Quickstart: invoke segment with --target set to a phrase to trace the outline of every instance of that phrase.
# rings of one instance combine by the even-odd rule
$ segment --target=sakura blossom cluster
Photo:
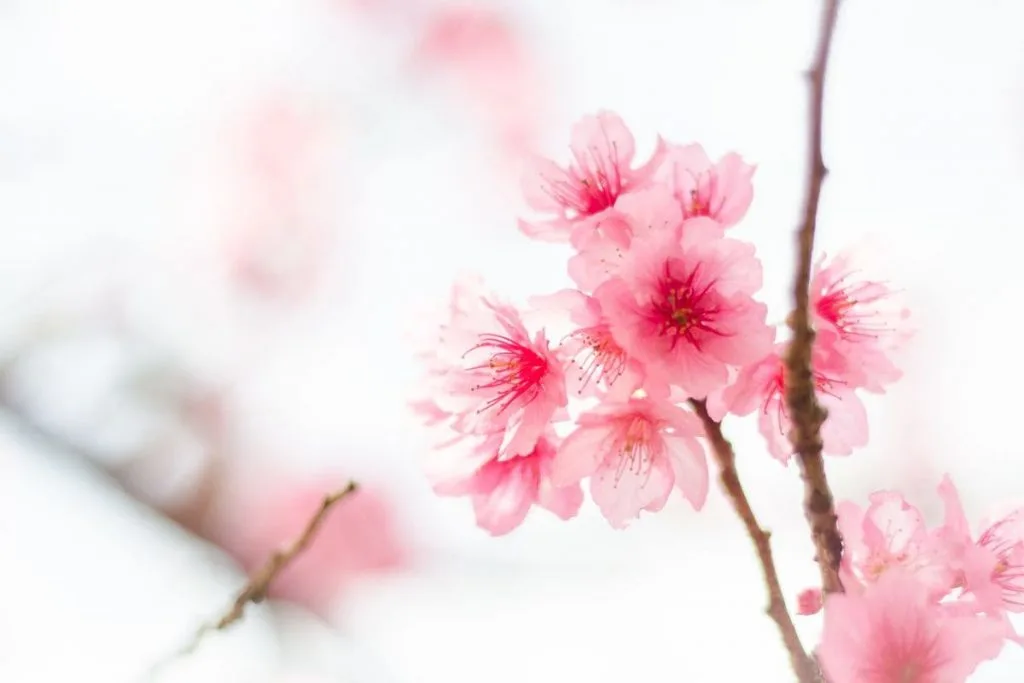
[[[1021,643],[1006,614],[1024,612],[1024,509],[1015,510],[981,526],[978,534],[972,534],[956,489],[947,475],[937,488],[946,508],[944,524],[929,529],[920,511],[893,490],[872,493],[866,510],[849,501],[836,508],[846,545],[841,571],[845,594],[829,596],[825,602],[824,630],[818,654],[830,683],[875,683],[939,681],[964,681],[982,662],[998,655],[1007,639]],[[800,607],[805,614],[822,609],[821,593],[814,589],[801,594]]]
[[[571,131],[569,164],[538,158],[524,175],[525,200],[539,216],[518,222],[523,234],[542,242],[567,244],[571,250],[566,272],[575,286],[531,299],[521,308],[488,291],[479,279],[457,282],[437,341],[424,355],[429,396],[415,403],[416,411],[445,435],[428,468],[437,494],[471,498],[479,526],[497,535],[519,527],[534,503],[565,519],[575,516],[583,501],[582,482],[588,480],[591,497],[612,527],[623,528],[644,511],[660,511],[676,488],[695,510],[705,505],[709,482],[702,421],[689,408],[700,400],[713,420],[756,413],[770,454],[785,464],[790,457],[781,342],[758,296],[763,271],[754,246],[731,235],[752,204],[754,167],[734,152],[713,161],[699,144],[677,144],[658,138],[651,156],[638,163],[633,136],[619,116],[603,111],[578,121]],[[906,315],[885,283],[863,279],[847,256],[818,262],[813,275],[814,371],[819,396],[829,411],[823,430],[826,454],[846,455],[867,442],[867,422],[857,391],[880,392],[900,375],[890,357],[904,337],[900,323]]]

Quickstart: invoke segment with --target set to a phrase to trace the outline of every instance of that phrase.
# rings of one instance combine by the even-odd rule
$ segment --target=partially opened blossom
[[[777,344],[771,352],[760,360],[744,367],[733,382],[708,403],[716,406],[716,418],[728,412],[742,416],[757,412],[759,431],[766,440],[771,455],[786,464],[794,452],[788,437],[792,424],[785,398],[785,362],[786,344]],[[821,429],[824,453],[832,455],[850,455],[854,449],[865,446],[868,438],[867,414],[862,401],[845,382],[845,365],[836,363],[822,336],[816,343],[812,355],[812,373],[819,402],[827,409],[828,415]]]
[[[823,604],[823,595],[821,589],[817,588],[809,588],[799,593],[797,597],[797,614],[804,616],[808,616],[816,614],[821,611]]]
[[[829,595],[825,605],[824,629],[817,653],[827,678],[832,683],[962,683],[984,661],[994,658],[1001,651],[1006,627],[998,621],[975,615],[958,613],[947,609],[932,600],[927,586],[914,575],[898,568],[885,573],[862,592]]]
[[[567,403],[563,359],[551,348],[543,330],[529,334],[518,310],[484,291],[480,282],[467,280],[456,284],[453,289],[448,322],[442,326],[439,343],[428,361],[428,372],[433,391],[432,401],[433,421],[441,420],[444,413],[450,416],[450,427],[462,435],[499,436],[498,455],[503,459],[530,453],[555,416],[562,413]]]
[[[478,525],[493,535],[507,534],[522,523],[533,505],[538,505],[552,512],[562,519],[569,519],[576,515],[583,501],[582,489],[577,482],[557,486],[553,484],[550,476],[558,439],[549,431],[536,441],[531,452],[505,461],[498,457],[498,439],[490,438],[474,447],[470,458],[477,458],[478,466],[470,471],[446,470],[435,467],[431,478],[435,493],[446,496],[468,496],[471,500]]]
[[[902,305],[886,283],[867,279],[856,270],[854,253],[845,251],[829,261],[824,254],[815,265],[810,284],[810,307],[813,323],[818,330],[831,332],[835,338],[834,348],[845,360],[851,371],[847,377],[848,385],[876,392],[882,392],[887,384],[899,379],[901,373],[890,356],[910,335],[905,323],[910,312]]]
[[[627,353],[645,365],[649,374],[677,386],[690,397],[701,398],[726,384],[731,369],[751,363],[762,357],[771,347],[773,331],[765,322],[767,308],[752,297],[761,285],[761,267],[752,245],[699,232],[687,232],[680,240],[669,234],[636,243],[613,278],[603,284],[593,293],[607,318],[614,338]]]
[[[658,511],[664,506],[675,485],[695,509],[700,509],[706,500],[709,479],[705,451],[697,437],[703,435],[703,427],[695,416],[662,398],[641,395],[623,401],[606,400],[593,410],[582,414],[577,421],[577,427],[562,443],[552,468],[552,480],[557,484],[569,484],[590,477],[591,495],[612,527],[623,528],[643,510]]]
[[[270,587],[270,596],[299,603],[320,614],[326,614],[332,601],[362,577],[398,569],[408,564],[410,552],[405,540],[399,535],[393,504],[383,491],[367,483],[330,509],[311,544],[282,570]],[[327,495],[343,485],[346,479],[323,476],[301,479],[274,473],[262,473],[230,492],[214,517],[211,533],[225,549],[237,558],[246,571],[253,571],[265,564],[273,553],[290,545],[301,535]]]
[[[673,146],[666,155],[659,177],[666,180],[687,219],[698,217],[710,217],[725,228],[731,227],[740,221],[746,213],[753,199],[752,177],[756,168],[744,162],[741,156],[735,153],[729,153],[716,162],[711,160],[700,144]]]
[[[528,203],[534,210],[550,215],[545,221],[520,221],[520,228],[526,235],[548,241],[568,241],[573,231],[583,229],[615,204],[619,197],[648,183],[664,155],[664,144],[659,138],[657,148],[650,160],[634,168],[635,139],[620,117],[608,111],[600,111],[581,120],[573,126],[570,145],[573,160],[564,168],[550,160],[537,158],[529,166],[523,175],[523,190]]]

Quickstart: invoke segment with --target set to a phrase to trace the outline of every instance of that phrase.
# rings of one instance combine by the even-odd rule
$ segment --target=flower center
[[[652,425],[646,418],[636,416],[632,418],[625,432],[620,450],[620,457],[616,474],[616,483],[628,471],[637,475],[650,474],[653,458],[651,450]]]
[[[549,369],[547,359],[532,348],[508,337],[491,334],[480,335],[480,341],[464,355],[477,351],[485,351],[489,354],[486,361],[468,368],[470,372],[479,373],[484,378],[482,382],[472,387],[472,391],[483,391],[491,396],[478,412],[497,407],[499,413],[507,409],[514,403],[521,399],[528,403],[541,391],[542,382]]]

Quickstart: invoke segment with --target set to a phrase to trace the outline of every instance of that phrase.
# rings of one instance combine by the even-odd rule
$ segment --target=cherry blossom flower
[[[1006,627],[998,621],[946,609],[932,600],[927,586],[914,575],[898,568],[885,573],[862,592],[829,595],[825,605],[824,628],[818,654],[827,679],[832,683],[961,683],[984,661],[994,658],[1001,651]]]
[[[874,583],[886,572],[897,569],[914,574],[922,585],[926,587],[935,601],[947,595],[953,587],[955,576],[946,561],[945,545],[937,541],[929,531],[919,510],[907,502],[901,494],[891,491],[879,491],[869,495],[869,506],[865,511],[851,501],[843,501],[837,507],[839,526],[846,546],[842,562],[847,575],[863,583]]]
[[[431,421],[438,422],[449,416],[449,426],[459,434],[485,436],[502,435],[497,454],[501,460],[530,453],[552,419],[563,412],[567,402],[563,359],[550,347],[543,329],[532,335],[526,330],[519,311],[484,292],[479,281],[466,280],[455,285],[452,293],[449,322],[442,326],[440,344],[427,359],[429,380],[433,388]]]
[[[509,460],[502,460],[497,456],[498,438],[489,438],[473,449],[472,457],[479,458],[477,467],[470,472],[436,469],[432,479],[435,492],[444,496],[467,496],[471,498],[478,526],[495,536],[507,534],[522,523],[533,505],[539,505],[566,520],[576,515],[583,501],[582,490],[578,483],[556,486],[551,481],[551,471],[558,441],[550,431],[537,440],[531,452]]]
[[[746,213],[753,199],[753,186],[751,180],[756,168],[744,162],[741,156],[735,153],[729,153],[716,162],[712,162],[701,145],[693,144],[684,146],[671,146],[657,177],[666,179],[686,218],[709,217],[725,228],[731,227],[740,221]]]
[[[695,416],[660,397],[640,396],[621,401],[606,400],[593,410],[584,413],[577,419],[577,427],[562,443],[552,468],[552,480],[557,484],[569,484],[590,476],[591,495],[612,527],[623,528],[643,510],[658,511],[664,506],[675,485],[694,508],[699,510],[706,500],[709,478],[705,452],[697,437],[703,435],[703,427]]]
[[[983,526],[975,541],[972,535],[956,488],[948,475],[943,478],[938,490],[945,507],[945,520],[937,535],[945,542],[951,566],[958,574],[958,581],[967,592],[977,599],[981,608],[989,612],[1003,609],[1013,612],[1024,612],[1024,509],[1017,509]]]
[[[910,336],[904,321],[909,317],[909,310],[900,305],[892,290],[885,283],[861,278],[854,264],[855,258],[853,252],[843,252],[826,264],[827,256],[823,255],[815,265],[810,284],[810,306],[813,323],[817,329],[832,332],[836,338],[833,346],[836,352],[844,358],[851,371],[846,378],[849,385],[880,393],[884,391],[884,386],[898,379],[902,375],[889,356]]]
[[[788,435],[791,429],[791,422],[785,399],[785,362],[786,344],[780,343],[764,358],[743,368],[732,383],[709,399],[709,409],[718,420],[727,412],[742,416],[757,411],[759,431],[766,440],[771,455],[783,463],[788,463],[793,451]],[[869,437],[866,411],[860,399],[846,382],[846,368],[829,349],[827,337],[823,335],[816,342],[812,353],[813,377],[819,402],[828,410],[828,416],[822,427],[823,452],[832,455],[850,455],[854,449],[865,446]]]
[[[573,161],[564,168],[547,159],[536,158],[524,173],[523,190],[528,204],[536,211],[554,214],[553,218],[539,222],[519,221],[520,229],[528,236],[547,241],[563,242],[568,240],[574,231],[584,230],[595,219],[614,206],[619,197],[648,183],[663,158],[665,149],[663,141],[659,138],[655,152],[647,162],[636,168],[632,167],[635,150],[634,137],[620,117],[608,111],[600,111],[595,115],[587,116],[573,126],[570,145]]]
[[[710,238],[703,232],[686,232],[680,241],[668,233],[637,243],[624,260],[616,277],[602,284],[594,294],[606,316],[614,338],[627,353],[645,365],[650,376],[658,376],[694,398],[701,398],[726,384],[731,369],[756,361],[770,348],[774,331],[765,323],[767,308],[751,296],[761,287],[761,267],[752,245],[726,238]]]
[[[281,571],[270,587],[270,596],[295,602],[325,616],[332,601],[345,592],[359,578],[402,568],[408,564],[410,551],[395,526],[395,513],[391,502],[380,489],[364,484],[328,512],[313,542]],[[273,553],[290,544],[301,534],[322,503],[324,496],[339,487],[340,478],[323,476],[300,480],[274,472],[245,478],[248,485],[231,488],[225,502],[214,517],[211,533],[226,550],[236,557],[247,572],[261,567]]]

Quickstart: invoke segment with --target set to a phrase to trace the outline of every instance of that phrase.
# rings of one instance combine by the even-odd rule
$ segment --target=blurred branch
[[[843,587],[838,574],[843,549],[843,541],[838,530],[833,497],[825,472],[820,429],[827,415],[816,398],[812,366],[812,351],[815,335],[810,323],[809,292],[817,214],[822,187],[827,171],[822,158],[822,128],[824,85],[831,45],[839,7],[839,0],[824,0],[820,32],[812,68],[808,74],[811,89],[807,193],[802,224],[797,236],[798,263],[793,290],[795,308],[790,318],[793,335],[786,357],[786,403],[791,415],[793,427],[789,435],[796,453],[804,485],[804,512],[811,529],[825,593],[843,592]]]
[[[265,599],[273,581],[298,556],[310,545],[331,510],[338,503],[358,489],[357,484],[351,480],[345,488],[325,496],[319,508],[309,521],[300,535],[286,548],[272,554],[265,564],[253,575],[236,597],[230,608],[217,620],[205,624],[198,629],[189,643],[167,660],[158,664],[153,670],[155,672],[171,661],[194,652],[205,636],[211,632],[225,630],[242,618],[248,604],[258,604]]]
[[[735,466],[735,453],[730,442],[724,436],[720,424],[708,414],[705,401],[690,399],[689,403],[702,422],[714,457],[720,469],[720,482],[734,510],[741,520],[756,550],[769,596],[769,604],[766,611],[776,624],[789,654],[791,665],[800,683],[814,683],[819,680],[816,666],[806,653],[787,607],[776,569],[770,544],[770,533],[761,527],[747,498]]]

